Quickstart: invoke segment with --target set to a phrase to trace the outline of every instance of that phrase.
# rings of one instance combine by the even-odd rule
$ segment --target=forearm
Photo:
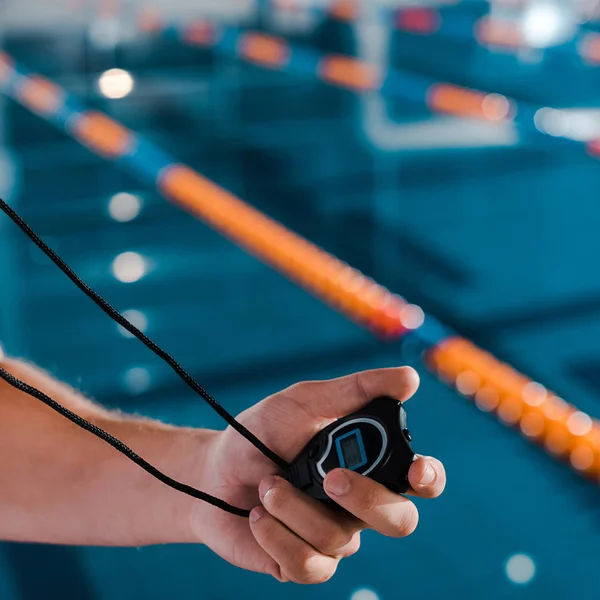
[[[153,478],[102,441],[68,421],[35,399],[0,381],[0,539],[54,543],[97,545],[138,545],[173,542],[200,542],[192,533],[189,523],[191,503],[198,502],[167,487]],[[63,405],[120,439],[144,458],[171,477],[201,488],[205,459],[216,432],[178,428],[144,419],[130,417],[104,410],[35,368],[18,361],[2,361],[1,366],[20,379],[36,387]]]

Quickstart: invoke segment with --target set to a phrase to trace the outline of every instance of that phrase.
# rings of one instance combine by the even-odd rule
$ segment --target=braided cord
[[[284,470],[288,468],[288,463],[269,448],[251,432],[241,424],[214,399],[176,360],[120,314],[103,298],[83,281],[31,228],[5,201],[0,198],[0,208],[52,261],[75,285],[112,319],[134,336],[153,352],[168,364],[187,385],[205,400],[228,424],[249,441],[268,458]]]
[[[146,461],[121,441],[102,429],[79,416],[57,402],[36,388],[18,379],[0,366],[0,378],[16,389],[29,395],[39,400],[70,421],[104,441],[155,478],[170,487],[184,494],[211,504],[225,511],[237,516],[248,517],[250,511],[233,506],[222,500],[171,478]]]

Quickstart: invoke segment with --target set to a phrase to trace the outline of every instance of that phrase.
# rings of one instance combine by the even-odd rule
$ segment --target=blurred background
[[[600,417],[600,280],[596,263],[600,250],[600,164],[594,159],[600,134],[600,5],[593,0],[477,0],[339,3],[308,0],[280,3],[263,0],[95,0],[0,0],[0,49],[18,65],[46,76],[87,106],[99,109],[272,217],[358,269],[593,416]],[[0,599],[5,600],[62,599],[257,598],[388,600],[401,598],[596,599],[600,596],[600,497],[599,488],[448,388],[425,368],[412,344],[378,339],[166,200],[132,171],[107,162],[22,105],[0,94],[0,192],[78,273],[134,323],[176,356],[229,411],[234,413],[299,380],[339,376],[361,369],[411,363],[422,375],[422,388],[408,408],[415,451],[440,457],[447,465],[449,486],[440,501],[419,503],[421,526],[411,538],[397,542],[366,533],[360,554],[342,563],[334,580],[316,588],[282,585],[232,567],[202,547],[90,549],[2,544],[0,548]],[[6,219],[0,219],[0,338],[7,354],[28,358],[106,405],[184,425],[223,428],[220,420],[157,359],[99,311]],[[391,83],[380,90],[359,93],[328,84],[301,67],[268,69],[243,59],[231,47],[196,44],[188,26],[196,18],[219,26],[228,36],[251,29],[283,37],[302,55],[344,54],[380,65]],[[482,119],[462,109],[442,110],[421,89],[439,80],[487,92]],[[508,96],[520,110],[508,120]]]

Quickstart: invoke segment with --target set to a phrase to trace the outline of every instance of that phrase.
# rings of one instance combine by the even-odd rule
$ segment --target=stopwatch
[[[344,468],[369,477],[397,493],[404,493],[409,489],[408,472],[416,456],[411,447],[411,435],[407,427],[406,413],[401,403],[389,397],[378,397],[356,412],[335,421],[315,435],[290,465],[285,474],[286,479],[299,489],[316,499],[333,507],[340,507],[324,492],[323,483],[328,472],[335,468]]]

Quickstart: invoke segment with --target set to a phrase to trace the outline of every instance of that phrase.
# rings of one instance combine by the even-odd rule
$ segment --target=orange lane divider
[[[458,337],[450,337],[428,352],[427,359],[428,366],[443,380],[456,387],[459,392],[473,400],[481,410],[494,413],[505,424],[519,429],[524,436],[539,444],[550,454],[569,462],[573,468],[597,482],[600,476],[600,423],[563,400],[539,384],[532,381],[465,339]]]
[[[64,101],[62,90],[48,80],[40,76],[30,77],[20,88],[18,92],[23,103],[34,112],[42,116],[55,113]]]
[[[341,55],[330,55],[323,58],[319,65],[319,76],[322,80],[346,89],[362,91],[374,91],[381,88],[383,78],[380,70],[376,65],[370,64],[360,60]]]
[[[274,67],[280,67],[285,65],[289,59],[289,46],[280,40],[274,39],[270,36],[258,33],[253,33],[243,37],[240,41],[238,50],[241,56],[250,61],[259,64]]]
[[[411,305],[353,268],[294,233],[188,167],[183,165],[175,165],[164,170],[158,181],[158,187],[164,194],[248,251],[276,268],[325,301],[363,325],[383,336],[398,336],[410,328]]]
[[[600,423],[465,339],[455,336],[435,319],[340,260],[291,231],[187,166],[180,164],[149,142],[102,113],[84,108],[61,88],[37,75],[26,73],[4,54],[0,53],[0,90],[54,124],[95,152],[156,186],[166,197],[353,320],[383,337],[395,338],[406,334],[417,344],[429,368],[464,395],[471,398],[480,409],[493,413],[506,425],[516,427],[530,440],[536,442],[553,456],[567,461],[578,472],[598,482],[600,474]],[[590,152],[600,153],[600,141],[589,145]],[[499,107],[487,109],[501,112]]]
[[[465,15],[444,14],[442,10],[458,6],[460,1],[436,6],[397,6],[393,8],[379,8],[380,18],[396,29],[410,34],[428,36],[440,33],[447,37],[463,41],[469,37],[484,47],[499,47],[514,51],[529,46],[520,23],[514,19],[488,15],[476,18]],[[316,14],[325,16],[344,23],[351,23],[360,19],[362,9],[367,3],[366,1],[361,8],[361,0],[337,0],[322,8],[313,2],[311,10]],[[599,46],[600,34],[592,32],[579,35],[570,51],[589,65],[600,65],[600,50]],[[275,6],[291,12],[308,8],[305,3],[298,0],[274,0]],[[526,0],[511,1],[507,0],[506,5],[513,7],[524,7]],[[556,50],[550,47],[549,51]]]
[[[131,149],[134,139],[132,132],[114,121],[102,113],[94,111],[87,111],[77,117],[71,125],[72,133],[80,142],[94,151],[106,157],[115,158],[124,154]]]
[[[433,110],[459,116],[465,116],[499,122],[513,116],[515,109],[511,103],[505,96],[498,94],[491,94],[450,84],[439,84],[431,87],[428,96],[428,104]]]

